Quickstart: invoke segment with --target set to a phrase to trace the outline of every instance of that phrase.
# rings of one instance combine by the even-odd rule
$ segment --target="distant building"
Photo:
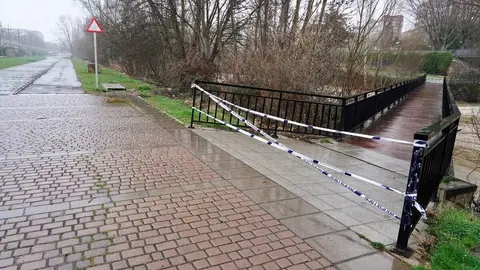
[[[371,41],[376,43],[376,47],[380,49],[385,49],[395,47],[398,43],[400,39],[402,32],[403,22],[404,18],[403,15],[396,15],[392,16],[384,16],[379,19],[375,24],[372,29],[369,36]]]

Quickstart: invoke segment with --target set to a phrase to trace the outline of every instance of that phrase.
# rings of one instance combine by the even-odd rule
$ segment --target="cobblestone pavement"
[[[83,94],[55,95],[20,95],[0,97],[0,215],[0,269],[204,269],[235,269],[240,268],[263,269],[335,269],[330,262],[230,182],[249,180],[261,185],[268,181],[257,172],[182,126],[142,106],[106,103],[103,97]],[[228,174],[234,168],[236,175]]]
[[[29,83],[47,69],[59,59],[53,58],[48,58],[48,59],[40,61],[27,64],[4,69],[0,69],[0,95],[9,95],[11,94],[23,86]]]

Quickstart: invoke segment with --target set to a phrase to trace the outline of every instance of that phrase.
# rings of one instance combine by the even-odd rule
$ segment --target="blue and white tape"
[[[343,174],[350,177],[360,180],[373,185],[399,194],[404,196],[408,196],[405,193],[380,183],[353,173],[348,172],[335,167],[328,164],[326,164],[297,152],[290,149],[286,146],[282,144],[259,128],[251,123],[246,119],[234,111],[229,107],[220,101],[218,97],[215,96],[208,93],[210,98],[224,109],[230,113],[235,117],[254,130],[262,135],[266,138],[271,142],[283,148],[288,152],[300,158],[308,160],[308,161],[321,166]],[[417,194],[411,194],[410,196],[415,197]]]
[[[198,85],[193,83],[191,88],[195,87],[204,93],[211,98],[215,98],[219,101],[223,103],[234,107],[240,110],[262,117],[284,123],[298,126],[310,129],[351,136],[374,140],[375,141],[383,141],[411,145],[415,146],[420,147],[428,148],[428,142],[420,140],[415,140],[414,142],[396,139],[383,137],[343,131],[320,127],[306,124],[267,114],[246,108],[225,100],[208,92]]]
[[[306,162],[312,165],[316,164],[333,170],[342,173],[347,176],[355,178],[365,182],[390,191],[406,196],[411,197],[414,202],[414,206],[425,218],[425,210],[416,202],[416,198],[417,194],[405,194],[405,193],[385,185],[361,176],[351,173],[345,171],[332,166],[327,164],[322,163],[309,157],[297,152],[290,149],[273,138],[262,130],[251,123],[246,119],[237,113],[232,109],[222,102],[222,99],[201,89],[207,95],[215,102],[228,112],[251,128],[258,132],[268,139],[267,145],[275,144],[280,149],[288,153],[292,154]],[[422,140],[418,142],[423,145],[418,147],[425,147],[426,144],[422,144]],[[192,84],[192,87],[200,87],[193,84]],[[212,117],[207,114],[203,112],[202,113],[210,117]],[[194,108],[196,111],[201,111],[195,108]],[[233,127],[237,130],[239,128]],[[217,119],[214,116],[213,119]],[[236,104],[230,103],[234,105]]]
[[[319,167],[308,159],[304,158],[299,155],[295,155],[300,159],[313,167],[318,170],[324,175],[328,177],[336,182],[346,188],[353,193],[362,198],[383,211],[392,216],[400,220],[400,217],[388,209],[378,203],[361,192],[346,184],[342,181],[338,179],[326,171]],[[191,107],[200,113],[205,115],[209,118],[238,132],[264,143],[287,153],[292,154],[297,153],[292,150],[287,149],[279,145],[266,140],[260,137],[250,133],[242,129],[236,127],[223,121],[212,116],[194,107]]]

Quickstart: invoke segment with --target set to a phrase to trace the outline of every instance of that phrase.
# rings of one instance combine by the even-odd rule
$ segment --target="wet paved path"
[[[104,97],[84,94],[23,95],[0,96],[0,223],[0,269],[190,269],[233,269],[242,268],[265,269],[321,269],[330,267],[331,263],[279,221],[276,216],[268,213],[231,182],[264,185],[271,183],[262,175],[172,120],[167,119],[143,104],[108,104]],[[275,212],[284,216],[295,215],[297,209],[307,213],[315,209],[306,203],[290,210],[291,205],[277,206]]]
[[[12,94],[16,91],[21,88],[25,85],[29,83],[46,70],[52,66],[59,58],[48,58],[44,60],[27,64],[4,69],[0,69],[0,95],[8,95]]]
[[[409,141],[413,141],[413,135],[422,128],[431,124],[437,121],[441,118],[442,102],[442,82],[426,82],[426,84],[416,91],[404,101],[400,103],[389,111],[378,120],[361,132],[362,133],[405,140]],[[412,146],[389,143],[379,143],[374,141],[354,138],[349,138],[346,142],[366,148],[377,152],[386,155],[406,161],[410,161],[412,153]]]
[[[314,247],[338,268],[344,270],[367,270],[374,269],[403,270],[412,269],[387,253],[378,252],[364,239],[384,243],[389,249],[396,242],[399,226],[399,222],[311,167],[299,159],[238,133],[197,127],[193,130],[211,143],[268,177],[269,181],[261,183],[248,179],[231,181],[233,185],[244,191],[246,195],[276,217],[283,224]],[[380,182],[387,185],[401,190],[405,189],[408,163],[342,142],[335,142],[328,144],[317,145],[294,139],[281,137],[279,140],[290,148],[334,166]],[[403,202],[402,196],[328,170],[333,175],[352,187],[359,190],[397,214],[401,214]],[[418,239],[414,233],[410,240],[411,248]],[[359,153],[363,154],[360,159],[355,157]],[[346,154],[343,149],[348,149]]]
[[[37,80],[30,86],[24,90],[19,93],[24,94],[54,94],[59,93],[63,94],[72,93],[82,94],[85,91],[81,88],[81,84],[77,77],[72,64],[69,59],[62,59],[53,66],[50,70]]]

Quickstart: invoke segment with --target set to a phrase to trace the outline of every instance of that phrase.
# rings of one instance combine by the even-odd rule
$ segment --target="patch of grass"
[[[95,185],[96,186],[102,188],[103,188],[107,185],[106,181],[98,181],[100,182],[96,182]],[[103,209],[103,204],[102,207]]]
[[[118,71],[103,67],[101,69],[101,73],[98,74],[99,80],[99,89],[96,89],[95,84],[95,77],[94,73],[87,73],[87,62],[76,58],[72,58],[72,63],[79,79],[83,87],[87,93],[89,93],[103,89],[102,84],[105,83],[118,83],[126,87],[126,89],[146,90],[151,89],[151,86],[138,80],[131,78],[127,75]]]
[[[119,83],[123,85],[128,89],[135,89],[140,90],[139,96],[145,99],[149,103],[161,111],[185,125],[189,125],[191,118],[191,107],[185,105],[184,100],[174,99],[164,96],[152,95],[150,85],[134,79],[129,78],[127,75],[107,68],[102,68],[102,73],[99,74],[99,86],[102,83]],[[72,61],[73,65],[78,77],[81,82],[84,89],[89,93],[96,91],[95,86],[95,79],[93,74],[87,72],[87,62],[79,59],[74,58]],[[131,102],[128,100],[124,101],[124,99],[110,97],[106,99],[108,103],[122,103]],[[202,127],[213,127],[219,129],[229,129],[221,125],[209,124],[201,124]],[[203,114],[200,119],[202,121],[207,121],[207,117]],[[240,112],[239,114],[246,118],[245,112]],[[215,107],[212,101],[211,110]],[[209,121],[213,121],[210,118]]]
[[[151,89],[152,88],[148,85],[143,85],[139,87],[139,90],[144,91],[150,91]]]
[[[430,231],[436,237],[437,243],[432,247],[431,262],[431,268],[437,270],[476,270],[480,269],[480,259],[472,253],[472,249],[480,247],[480,220],[467,211],[454,209],[445,209],[432,223]]]
[[[366,236],[362,234],[358,234],[358,236],[362,239],[369,241],[370,241]]]
[[[89,258],[89,265],[87,266],[91,267],[94,267],[95,266],[94,257],[93,256]]]
[[[33,57],[12,57],[0,58],[0,69],[8,68],[11,67],[19,65],[28,64],[26,63],[34,62],[46,59],[45,57],[41,56],[35,56]]]
[[[329,138],[321,138],[319,142],[325,144],[332,144],[332,143]]]
[[[106,100],[107,103],[130,103],[130,100],[124,98],[112,97],[108,97]]]
[[[151,93],[147,92],[143,92],[139,93],[139,96],[145,99],[148,98],[152,97]]]
[[[377,242],[373,241],[372,243],[371,241],[371,246],[376,249],[382,251],[384,251],[386,247],[385,246],[383,243],[379,242]]]
[[[442,182],[447,184],[451,182],[454,178],[450,176],[447,175],[442,178]]]
[[[172,99],[165,96],[154,96],[148,97],[145,100],[154,106],[161,111],[162,111],[186,125],[186,124],[190,123],[191,115],[191,108],[184,104],[183,100]]]

